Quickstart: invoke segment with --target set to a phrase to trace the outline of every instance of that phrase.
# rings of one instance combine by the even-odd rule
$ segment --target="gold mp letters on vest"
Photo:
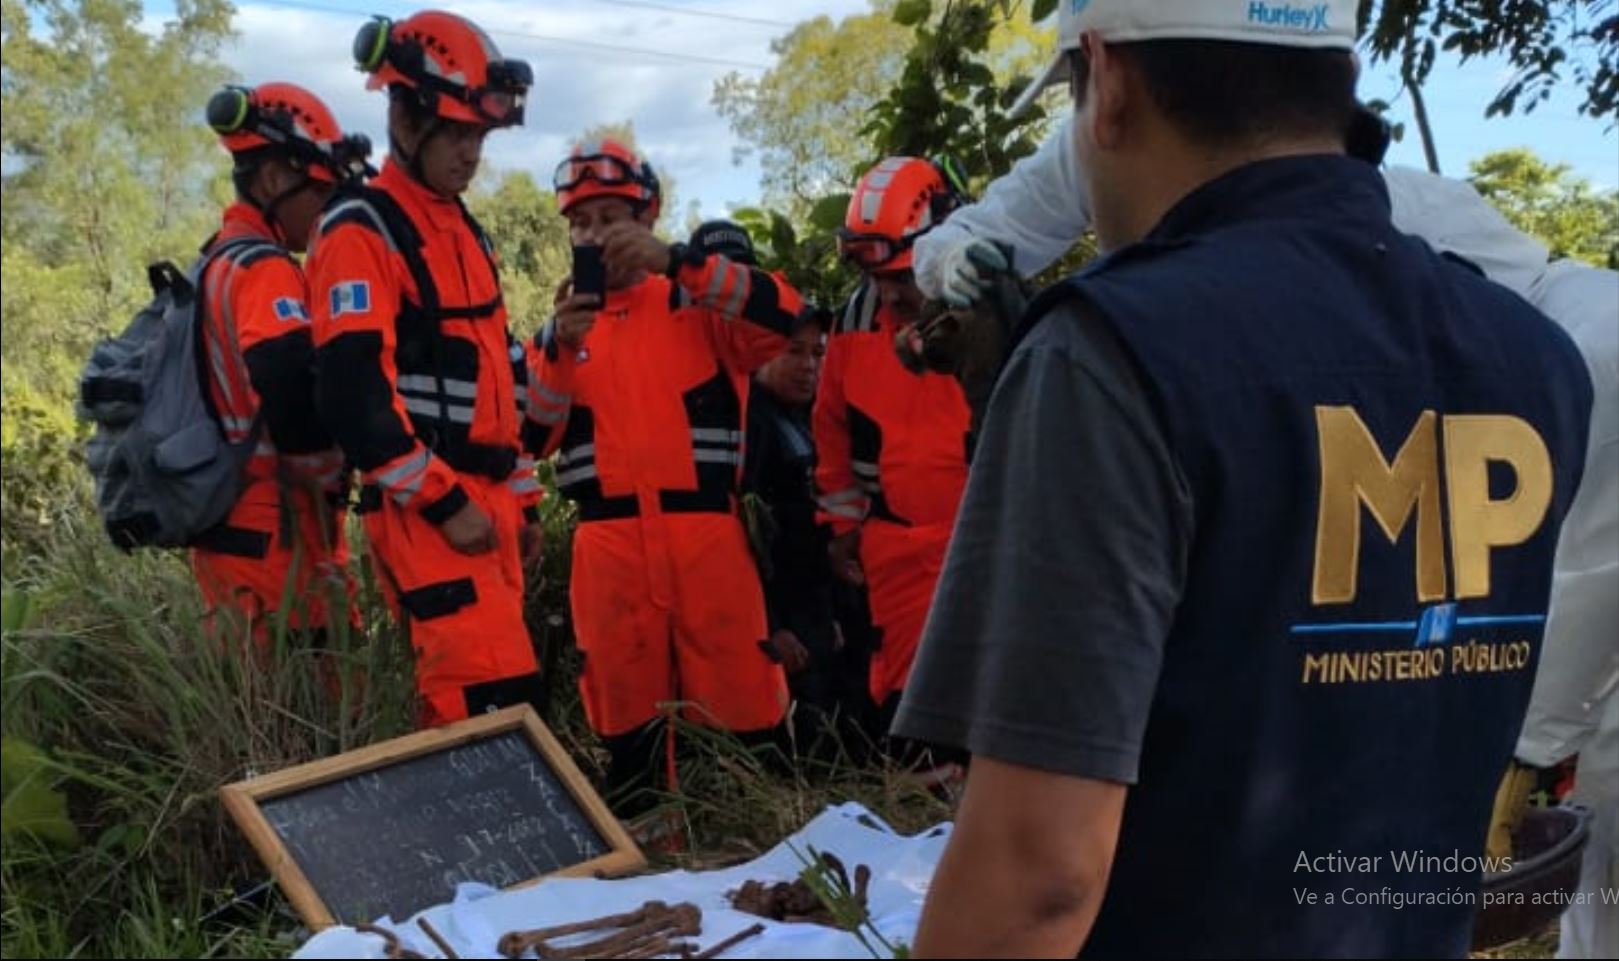
[[[1507,415],[1440,415],[1424,410],[1390,464],[1355,409],[1345,406],[1316,406],[1321,476],[1312,599],[1315,605],[1350,602],[1356,597],[1363,503],[1391,544],[1416,514],[1416,596],[1423,603],[1447,598],[1447,574],[1444,561],[1438,428],[1442,423],[1445,473],[1456,600],[1490,595],[1490,549],[1524,542],[1538,529],[1550,504],[1554,475],[1548,450],[1538,433],[1523,419]],[[1488,461],[1508,463],[1517,477],[1512,496],[1497,501],[1489,498]]]

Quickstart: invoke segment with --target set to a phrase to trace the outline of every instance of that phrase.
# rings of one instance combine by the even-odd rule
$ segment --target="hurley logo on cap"
[[[1177,39],[1266,44],[1323,50],[1354,50],[1357,0],[1137,0],[1067,0],[1059,7],[1058,54],[1035,82],[1027,86],[1008,112],[1013,118],[1026,111],[1043,88],[1069,79],[1069,60],[1066,52],[1080,48],[1082,36],[1091,31],[1105,43],[1130,43]]]
[[[1272,4],[1259,0],[1251,0],[1247,5],[1247,22],[1255,24],[1311,32],[1326,32],[1331,28],[1328,22],[1328,3],[1321,3],[1311,7],[1297,6],[1285,3]]]

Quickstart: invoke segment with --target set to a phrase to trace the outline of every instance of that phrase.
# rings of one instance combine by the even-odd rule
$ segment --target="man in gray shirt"
[[[1479,871],[1399,873],[1389,853],[1481,851],[1496,780],[1510,753],[1534,676],[1556,533],[1582,467],[1590,385],[1573,344],[1526,304],[1391,227],[1387,192],[1373,167],[1342,155],[1354,101],[1354,4],[1093,1],[1061,6],[1059,67],[1076,99],[1075,144],[1104,258],[1041,297],[993,395],[943,575],[895,730],[906,737],[967,747],[975,756],[954,832],[930,891],[915,945],[917,956],[1232,956],[1464,955],[1477,902]],[[1401,912],[1371,901],[1334,905],[1309,869],[1327,855],[1369,859],[1353,884],[1424,906]],[[1397,771],[1404,796],[1385,790]]]

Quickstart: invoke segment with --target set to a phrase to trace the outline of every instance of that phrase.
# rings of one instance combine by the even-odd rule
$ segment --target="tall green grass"
[[[290,916],[276,908],[227,925],[202,922],[266,875],[217,803],[220,785],[407,732],[416,708],[409,653],[360,564],[360,629],[341,625],[318,651],[293,632],[274,630],[266,657],[252,656],[246,624],[224,624],[216,637],[202,630],[200,601],[183,560],[176,555],[117,553],[81,515],[57,518],[51,551],[26,557],[5,572],[9,620],[0,642],[0,729],[9,741],[36,747],[43,759],[28,775],[63,793],[79,844],[49,839],[42,831],[8,828],[0,877],[4,882],[3,946],[6,956],[277,956],[287,949],[267,937],[272,930],[291,931]],[[288,610],[305,601],[289,597]]]
[[[356,560],[360,628],[336,630],[322,651],[303,646],[295,634],[276,630],[268,657],[243,656],[249,645],[246,625],[233,625],[223,643],[203,631],[200,599],[182,555],[143,552],[127,555],[112,549],[83,508],[69,503],[50,522],[49,549],[14,553],[4,573],[6,600],[0,643],[0,731],[8,741],[7,826],[0,866],[0,951],[7,957],[285,957],[306,933],[217,801],[220,785],[406,733],[413,725],[416,702],[407,643],[390,618],[362,556]],[[756,856],[831,803],[859,799],[901,828],[914,829],[947,816],[946,806],[890,768],[862,764],[866,749],[800,745],[749,749],[729,734],[676,721],[681,757],[679,790],[661,795],[661,816],[679,826],[680,845],[650,852],[657,866],[708,867]],[[531,588],[527,614],[549,676],[548,723],[588,774],[599,782],[605,759],[580,709],[566,595],[572,511],[556,497],[544,505],[548,558]],[[14,790],[19,783],[65,797],[66,831],[54,831],[50,815],[24,824]]]
[[[275,632],[269,658],[245,657],[245,624],[224,644],[204,634],[198,594],[182,556],[144,552],[126,556],[112,549],[75,497],[38,528],[50,532],[44,546],[7,552],[0,629],[0,730],[5,742],[5,836],[0,851],[0,954],[8,958],[114,957],[135,958],[286,957],[307,934],[217,801],[224,784],[410,731],[416,706],[410,654],[361,558],[356,563],[360,627],[335,632],[324,650],[311,650],[286,631]],[[870,743],[799,728],[786,744],[750,748],[728,733],[675,720],[679,787],[662,793],[652,818],[677,829],[648,848],[654,867],[712,868],[757,856],[834,802],[859,800],[903,832],[915,831],[949,817],[949,805],[889,764],[874,760]],[[548,724],[588,774],[600,783],[605,759],[580,710],[567,598],[567,570],[573,511],[556,497],[546,503],[547,559],[531,588],[527,613],[549,677]],[[1547,957],[1555,947],[1555,929],[1489,954],[1485,957]]]

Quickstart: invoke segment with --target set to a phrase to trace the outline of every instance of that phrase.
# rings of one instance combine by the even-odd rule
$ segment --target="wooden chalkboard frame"
[[[434,729],[426,730],[222,787],[220,792],[225,808],[253,846],[303,920],[317,931],[339,923],[261,810],[260,802],[365,772],[517,730],[524,732],[610,848],[607,854],[512,886],[519,889],[549,877],[621,875],[645,868],[646,858],[620,822],[615,818],[561,744],[526,703]]]

